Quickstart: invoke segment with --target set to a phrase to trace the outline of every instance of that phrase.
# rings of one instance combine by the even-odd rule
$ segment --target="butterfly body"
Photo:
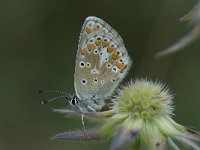
[[[105,99],[112,95],[114,91],[118,85],[126,75],[131,65],[131,60],[128,54],[124,45],[123,41],[119,35],[114,29],[101,19],[94,17],[87,17],[83,25],[82,30],[80,36],[77,54],[76,59],[76,63],[74,77],[74,83],[77,100],[79,101],[78,106],[81,111],[99,111],[105,104]]]

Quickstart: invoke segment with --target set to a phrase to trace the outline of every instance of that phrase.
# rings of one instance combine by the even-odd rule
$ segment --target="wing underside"
[[[122,40],[118,33],[106,23],[102,20],[98,18],[94,17],[88,17],[85,21],[83,25],[78,47],[76,65],[75,69],[74,82],[77,96],[81,99],[102,98],[104,99],[112,94],[114,90],[127,73],[128,69],[130,68],[131,62]]]

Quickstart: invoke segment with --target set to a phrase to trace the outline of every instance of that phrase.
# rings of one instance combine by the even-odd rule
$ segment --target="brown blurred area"
[[[175,95],[175,105],[176,109],[174,119],[179,123],[200,131],[200,99],[199,95],[200,83],[200,38],[182,50],[175,54],[166,56],[160,59],[155,59],[155,55],[158,51],[167,47],[175,42],[182,36],[186,34],[191,28],[184,23],[179,23],[177,20],[186,14],[198,2],[194,0],[178,0],[174,1],[164,0],[145,0],[141,1],[126,0],[109,0],[96,1],[88,0],[63,0],[59,1],[51,0],[20,0],[16,1],[12,0],[1,0],[0,3],[0,149],[3,150],[61,150],[74,149],[78,150],[101,149],[108,149],[110,143],[104,142],[98,143],[81,143],[52,141],[48,138],[60,132],[75,129],[82,128],[81,122],[80,118],[66,118],[62,115],[58,114],[52,112],[52,108],[62,108],[68,105],[64,100],[56,101],[47,105],[41,105],[42,100],[55,96],[55,94],[39,95],[36,91],[41,89],[65,91],[74,94],[73,78],[78,39],[83,21],[88,16],[96,16],[101,18],[107,22],[115,29],[119,32],[133,61],[133,65],[128,75],[123,83],[138,78],[146,78],[154,80],[160,80],[167,84],[171,90]],[[86,126],[93,126],[93,123],[86,122]]]

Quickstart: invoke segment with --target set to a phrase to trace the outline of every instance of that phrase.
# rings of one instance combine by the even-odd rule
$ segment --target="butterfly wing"
[[[80,36],[77,54],[75,70],[74,78],[74,82],[76,94],[80,100],[93,99],[102,99],[102,100],[111,95],[117,86],[127,73],[131,65],[131,60],[129,57],[125,47],[123,41],[119,35],[114,29],[101,19],[94,17],[88,17],[84,22]]]

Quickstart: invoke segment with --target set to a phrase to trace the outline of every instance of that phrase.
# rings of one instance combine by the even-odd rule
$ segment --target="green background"
[[[119,32],[133,61],[133,65],[129,73],[124,82],[141,77],[155,80],[157,79],[166,82],[175,95],[175,102],[176,108],[174,118],[178,123],[200,130],[200,67],[200,38],[182,50],[175,54],[164,57],[160,59],[155,59],[154,54],[172,44],[188,32],[191,28],[185,23],[179,23],[177,20],[188,12],[194,5],[198,1],[194,0],[176,0],[172,1],[166,0],[103,0],[99,1],[91,0],[9,0],[1,0],[0,3],[0,106],[0,150],[60,150],[75,149],[80,150],[97,149],[108,149],[110,143],[82,143],[51,141],[49,138],[57,133],[64,131],[82,128],[80,118],[65,118],[63,115],[52,112],[52,108],[62,108],[68,104],[64,101],[56,101],[48,105],[41,105],[42,100],[55,96],[56,95],[39,95],[36,91],[40,89],[59,90],[74,94],[73,78],[78,39],[82,24],[85,18],[91,15],[99,17],[103,19]],[[90,124],[86,122],[86,126]]]

